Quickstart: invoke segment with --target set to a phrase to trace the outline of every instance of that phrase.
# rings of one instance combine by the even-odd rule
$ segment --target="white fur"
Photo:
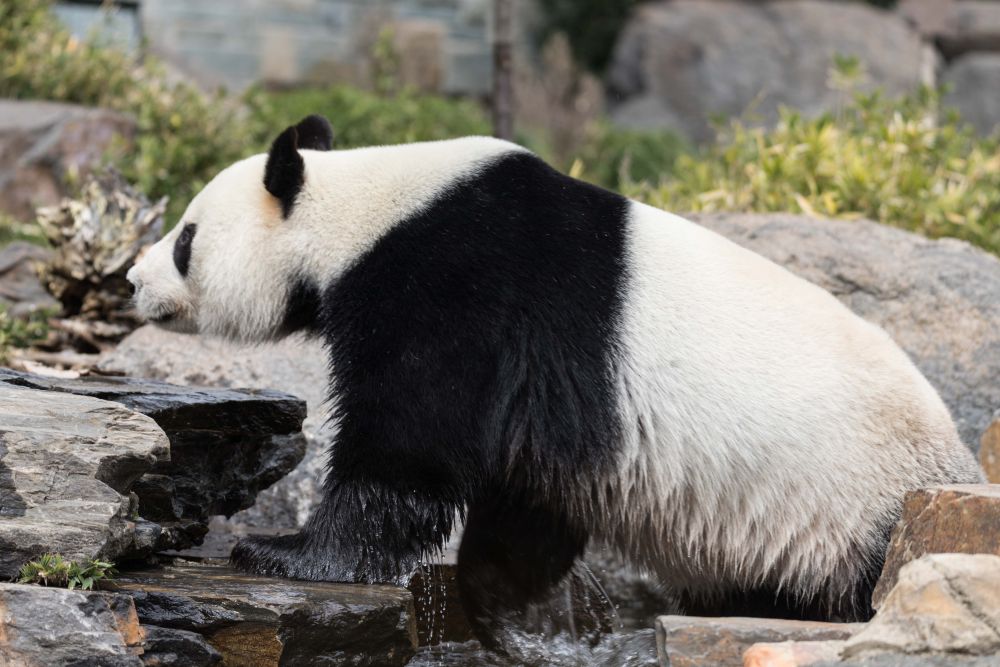
[[[283,219],[278,202],[264,189],[263,178],[267,155],[256,155],[236,163],[221,172],[193,199],[182,218],[182,223],[197,223],[188,278],[182,278],[175,268],[171,254],[181,223],[165,237],[130,271],[129,279],[140,285],[136,299],[137,311],[148,320],[172,311],[178,315],[169,328],[217,335],[246,342],[265,341],[276,336],[284,314],[287,291],[296,276],[313,279],[318,286],[325,286],[397,222],[426,205],[446,187],[486,166],[494,158],[524,148],[484,136],[455,140],[326,152],[300,150],[305,162],[305,184],[288,219]]]
[[[958,436],[947,410],[931,386],[883,330],[857,317],[827,292],[699,225],[634,202],[629,225],[629,276],[625,304],[619,388],[625,428],[625,457],[619,478],[604,498],[600,529],[613,544],[623,544],[678,588],[710,595],[720,589],[767,584],[806,594],[826,580],[845,589],[875,542],[878,521],[898,510],[904,491],[956,479],[955,475],[977,480],[979,471]]]
[[[980,478],[937,394],[885,332],[853,315],[830,294],[698,225],[633,202],[627,228],[628,251],[618,384],[625,433],[623,457],[617,478],[599,490],[597,513],[589,496],[586,514],[604,537],[642,559],[679,588],[706,593],[764,583],[807,594],[825,582],[847,588],[877,537],[878,523],[898,509],[904,491],[935,483]],[[129,275],[140,285],[137,307],[146,318],[177,311],[175,326],[252,342],[274,338],[283,317],[288,286],[300,275],[326,286],[398,221],[427,204],[444,189],[518,147],[491,139],[472,138],[404,146],[328,152],[304,151],[306,185],[287,220],[262,184],[266,155],[257,155],[227,168],[192,201],[182,221],[197,224],[188,279],[181,279],[172,262],[172,247],[180,226],[157,244]]]

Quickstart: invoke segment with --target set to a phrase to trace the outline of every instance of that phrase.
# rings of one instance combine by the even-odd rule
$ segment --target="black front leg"
[[[513,501],[509,498],[499,497],[494,500],[477,504],[470,508],[460,548],[458,566],[458,583],[463,606],[476,636],[485,647],[504,652],[510,642],[506,635],[522,624],[529,604],[541,601],[565,577],[585,548],[588,538],[587,532],[559,510]]]
[[[406,492],[380,482],[346,481],[330,477],[323,500],[298,534],[275,537],[250,536],[239,541],[231,555],[231,561],[237,568],[264,575],[323,581],[403,584],[424,553],[441,548],[450,534],[455,515],[455,506],[412,491]]]

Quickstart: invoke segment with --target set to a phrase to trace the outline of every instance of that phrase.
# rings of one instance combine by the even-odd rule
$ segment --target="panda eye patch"
[[[196,232],[196,225],[192,223],[187,223],[181,231],[175,243],[173,251],[173,260],[178,271],[182,277],[187,277],[190,262],[192,241]]]

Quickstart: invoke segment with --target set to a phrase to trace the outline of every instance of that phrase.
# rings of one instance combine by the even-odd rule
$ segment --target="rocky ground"
[[[306,519],[322,481],[323,453],[335,433],[325,425],[326,382],[323,349],[313,341],[289,340],[272,347],[242,348],[142,327],[98,359],[92,357],[75,371],[42,375],[0,369],[0,577],[10,580],[25,561],[47,551],[75,559],[98,558],[118,561],[122,572],[111,587],[95,592],[0,583],[0,665],[351,665],[502,664],[468,643],[470,633],[455,592],[453,552],[413,574],[408,588],[307,583],[245,576],[224,566],[228,550],[242,533],[292,531]],[[573,630],[585,638],[616,632],[583,653],[542,647],[531,664],[726,665],[778,666],[807,665],[1000,665],[1000,489],[985,485],[932,488],[909,495],[875,594],[875,620],[859,625],[800,623],[771,619],[679,617],[668,593],[599,550],[586,558],[609,599],[597,595],[583,567],[539,614],[538,629]],[[1000,261],[964,243],[926,239],[863,221],[846,223],[783,216],[722,216],[702,217],[701,222],[823,286],[863,316],[882,325],[896,338],[941,393],[993,481],[1000,481]],[[0,295],[18,306],[43,297],[23,267],[33,253],[18,247],[0,252]]]

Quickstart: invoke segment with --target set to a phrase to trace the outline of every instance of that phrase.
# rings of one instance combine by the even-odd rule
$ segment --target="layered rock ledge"
[[[253,504],[258,492],[284,476],[300,462],[306,449],[301,429],[306,404],[292,396],[268,391],[187,388],[154,381],[119,378],[56,379],[0,369],[0,518],[0,553],[0,576],[12,576],[25,560],[48,551],[76,558],[100,556],[114,561],[192,545],[202,538],[212,515],[230,515]]]

